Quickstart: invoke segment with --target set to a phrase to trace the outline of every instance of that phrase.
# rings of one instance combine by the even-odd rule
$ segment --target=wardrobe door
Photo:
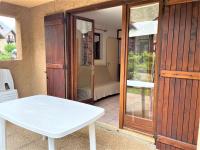
[[[66,63],[65,56],[65,32],[64,15],[62,12],[61,14],[57,14],[48,16],[46,16],[44,20],[45,24],[45,32],[46,52],[46,63],[47,83],[47,94],[53,96],[64,98],[66,97],[66,68],[65,61]]]

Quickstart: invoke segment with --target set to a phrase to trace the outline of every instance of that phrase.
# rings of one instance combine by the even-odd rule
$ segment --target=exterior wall
[[[30,43],[29,34],[30,29],[29,31],[30,16],[29,11],[27,8],[21,7],[14,5],[2,3],[0,5],[0,15],[15,17],[17,22],[16,27],[17,25],[17,39],[18,39],[17,43],[18,53],[20,57],[21,55],[21,49],[23,52],[23,59],[21,60],[10,61],[4,62],[0,62],[0,68],[5,68],[10,69],[14,79],[15,84],[15,88],[18,89],[19,95],[20,96],[27,96],[32,94],[31,87],[31,80],[33,75],[31,69],[31,51],[29,43]],[[21,42],[22,40],[22,44],[21,46]]]
[[[32,53],[33,58],[33,62],[32,71],[34,72],[34,76],[32,76],[32,94],[45,94],[46,92],[46,66],[45,57],[46,59],[45,52],[45,47],[44,26],[44,17],[45,15],[54,14],[59,12],[63,12],[66,10],[68,10],[93,4],[107,1],[109,0],[67,0],[69,1],[63,0],[58,0],[60,1],[56,1],[56,3],[53,2],[36,7],[32,8],[31,11],[31,32],[32,38],[31,36],[32,46],[31,44],[33,55]]]

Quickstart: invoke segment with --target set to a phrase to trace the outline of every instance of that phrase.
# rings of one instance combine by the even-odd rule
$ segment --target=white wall
[[[95,60],[95,65],[105,65],[107,64],[106,60],[108,59],[106,59],[107,55],[106,57],[107,49],[107,40],[109,37],[113,38],[117,38],[117,29],[113,29],[106,27],[102,25],[99,25],[95,24],[95,28],[106,30],[107,30],[106,32],[98,30],[95,30],[96,33],[100,33],[101,35],[101,50],[102,48],[101,59],[99,60]]]

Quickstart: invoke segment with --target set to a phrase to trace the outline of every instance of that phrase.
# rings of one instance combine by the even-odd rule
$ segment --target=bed
[[[106,66],[95,66],[95,70],[94,87],[94,101],[101,99],[101,98],[117,94],[120,92],[120,83],[117,81],[112,80],[112,79]],[[79,100],[89,99],[88,98],[92,96],[90,85],[91,77],[90,75],[91,73],[88,67],[83,67],[78,70],[80,70],[79,75],[78,94]]]

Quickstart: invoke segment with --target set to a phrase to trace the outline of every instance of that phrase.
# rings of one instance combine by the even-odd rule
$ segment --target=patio
[[[97,137],[97,150],[109,150],[113,149],[114,150],[156,150],[155,146],[151,142],[140,139],[139,138],[129,134],[123,133],[121,133],[113,129],[114,130],[104,127],[99,123],[97,123],[96,133]],[[8,150],[46,150],[47,148],[47,140],[43,141],[41,136],[13,125],[14,124],[7,123],[7,146]],[[85,128],[81,130],[64,138],[56,140],[56,145],[58,150],[88,150],[89,148],[88,132],[87,128]]]

